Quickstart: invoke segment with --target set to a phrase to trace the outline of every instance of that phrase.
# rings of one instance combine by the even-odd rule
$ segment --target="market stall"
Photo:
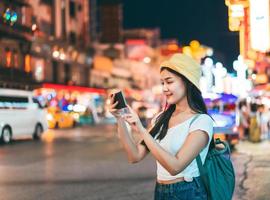
[[[68,125],[62,127],[72,127],[76,124],[92,124],[97,123],[100,121],[104,111],[104,100],[107,92],[103,89],[92,88],[76,86],[71,86],[55,84],[43,84],[41,88],[35,90],[34,93],[35,95],[43,105],[47,107],[48,113],[47,119],[50,125],[52,124],[51,128],[55,128],[60,127],[60,121],[69,121]],[[72,117],[75,122],[70,122],[70,117]],[[50,112],[52,111],[58,111],[56,112]],[[55,114],[58,113],[58,115]]]

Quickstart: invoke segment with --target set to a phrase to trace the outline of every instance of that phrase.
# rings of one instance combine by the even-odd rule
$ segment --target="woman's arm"
[[[148,151],[145,146],[144,146],[140,144],[142,140],[136,143],[132,135],[131,131],[129,131],[129,130],[126,123],[124,119],[120,118],[118,118],[118,134],[121,142],[127,154],[128,160],[130,163],[134,163],[138,162],[144,158],[147,155]]]
[[[208,136],[204,131],[198,130],[194,131],[190,133],[189,134],[182,147],[175,156],[169,153],[160,146],[152,137],[146,130],[141,132],[145,143],[157,161],[172,175],[176,175],[182,171],[193,161],[203,148],[207,145],[209,137]]]
[[[140,144],[142,142],[136,143],[133,137],[131,132],[127,126],[126,122],[125,121],[121,116],[120,112],[116,107],[118,103],[118,101],[117,100],[114,104],[114,100],[115,94],[111,94],[110,97],[110,102],[109,109],[110,113],[114,115],[116,117],[118,125],[118,135],[123,146],[127,154],[128,160],[130,163],[134,163],[139,161],[143,159],[147,154],[148,152],[146,149],[146,147]]]
[[[142,126],[138,117],[136,113],[131,109],[130,110],[131,113],[126,115],[125,119],[131,126],[135,130],[141,134],[144,141],[150,151],[158,162],[172,175],[176,175],[182,171],[193,161],[203,148],[207,145],[209,138],[208,134],[204,131],[200,130],[196,130],[189,133],[183,145],[177,154],[173,155],[160,146],[159,142],[156,142],[146,129]]]

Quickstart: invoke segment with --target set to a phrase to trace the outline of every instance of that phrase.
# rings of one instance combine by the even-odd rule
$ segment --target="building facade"
[[[100,0],[98,6],[98,11],[99,9],[98,16],[98,20],[99,26],[98,24],[99,32],[99,41],[102,43],[118,43],[122,42],[122,7],[121,0]]]
[[[0,41],[1,47],[0,49],[2,58],[1,61],[1,70],[7,71],[10,67],[12,72],[6,73],[12,81],[14,77],[19,78],[19,76],[13,74],[15,69],[19,73],[26,74],[32,82],[43,83],[47,82],[59,84],[89,86],[90,82],[90,71],[92,64],[93,51],[90,34],[90,10],[91,6],[89,0],[34,0],[14,1],[1,1],[0,6],[1,15],[8,20],[0,20]]]
[[[0,64],[0,87],[24,87],[27,89],[33,86],[33,82],[32,75],[29,69],[29,54],[31,46],[31,41],[33,34],[31,28],[31,19],[32,15],[31,11],[31,6],[25,1],[11,1],[5,0],[0,2],[0,11],[1,15],[0,26],[0,57],[1,55]]]
[[[228,6],[228,10],[229,16],[228,15],[229,29],[232,31],[239,31],[239,37],[240,55],[243,57],[245,65],[248,65],[248,70],[250,77],[252,77],[254,84],[261,84],[270,82],[270,56],[269,58],[270,46],[270,0],[255,1],[257,0],[225,0],[226,5]]]
[[[90,6],[88,0],[66,0],[44,1],[28,0],[33,7],[35,19],[35,26],[36,28],[33,40],[33,44],[31,50],[32,56],[32,71],[34,71],[35,77],[37,80],[45,82],[51,82],[60,84],[75,85],[88,86],[89,82],[90,70],[92,62],[92,54],[90,46],[90,39],[89,28],[90,24],[89,19],[90,15],[89,10]]]

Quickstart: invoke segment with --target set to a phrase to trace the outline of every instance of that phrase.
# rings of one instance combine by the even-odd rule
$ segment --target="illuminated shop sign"
[[[250,0],[250,25],[251,43],[251,47],[255,50],[259,51],[264,52],[268,51],[270,48],[270,33],[269,8],[270,10],[269,5],[270,1],[268,0]]]
[[[229,23],[229,27],[230,31],[239,31],[240,26],[241,22],[242,18],[243,20],[244,14],[244,6],[241,4],[228,4]]]

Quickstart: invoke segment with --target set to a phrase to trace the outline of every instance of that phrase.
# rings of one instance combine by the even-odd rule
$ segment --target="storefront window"
[[[16,68],[18,68],[19,67],[18,54],[17,50],[13,50],[14,66]]]
[[[25,71],[27,72],[31,72],[31,59],[30,55],[26,55],[25,58]]]
[[[35,71],[35,79],[38,81],[43,81],[44,79],[44,66],[40,65],[37,65]]]
[[[7,47],[5,51],[5,55],[6,59],[5,57],[6,62],[5,63],[6,67],[11,67],[12,55],[12,53],[10,49],[8,48]]]

